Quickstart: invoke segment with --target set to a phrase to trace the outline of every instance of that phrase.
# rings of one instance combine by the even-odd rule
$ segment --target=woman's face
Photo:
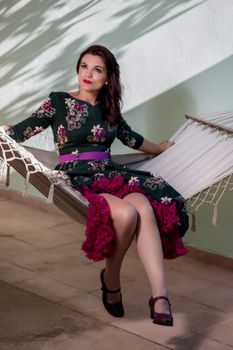
[[[80,87],[80,90],[83,90],[97,94],[101,89],[106,82],[107,80],[107,68],[103,59],[99,55],[85,54],[81,60],[81,61],[78,74],[78,79]]]

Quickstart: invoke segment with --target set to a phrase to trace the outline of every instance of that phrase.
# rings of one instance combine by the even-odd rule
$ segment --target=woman
[[[173,326],[173,321],[165,277],[163,258],[173,258],[186,253],[181,240],[188,226],[188,221],[184,206],[183,198],[159,176],[147,172],[131,170],[111,160],[110,147],[115,137],[119,138],[125,145],[140,151],[158,155],[173,145],[171,142],[152,143],[131,129],[122,116],[120,108],[121,102],[121,90],[119,66],[113,54],[105,47],[98,45],[93,45],[85,50],[80,56],[77,63],[79,90],[71,92],[53,92],[32,116],[14,126],[5,126],[7,133],[19,143],[42,131],[50,125],[53,131],[55,144],[60,155],[60,161],[56,168],[67,173],[70,177],[72,186],[83,194],[89,201],[88,217],[85,242],[82,247],[88,257],[97,261],[105,258],[106,268],[101,271],[100,276],[102,287],[102,299],[107,312],[116,317],[123,317],[124,311],[120,286],[120,269],[125,254],[135,235],[137,244],[138,253],[147,275],[152,289],[152,295],[149,301],[150,315],[154,323],[169,326]]]

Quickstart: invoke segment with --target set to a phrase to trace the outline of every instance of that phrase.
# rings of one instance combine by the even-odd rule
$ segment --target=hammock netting
[[[126,165],[131,168],[149,171],[160,175],[185,198],[189,212],[194,214],[204,202],[214,207],[213,224],[217,219],[217,206],[226,190],[232,190],[233,183],[233,112],[207,114],[203,117],[186,116],[186,121],[177,131],[170,140],[175,141],[175,145],[156,157],[147,154],[139,153],[112,156],[115,161]],[[11,138],[2,126],[0,130],[0,157],[1,161],[0,180],[2,184],[9,186],[10,166],[25,178],[24,196],[27,196],[29,183],[39,190],[48,200],[72,218],[82,223],[86,223],[88,202],[81,194],[72,188],[69,178],[64,172],[52,170],[58,162],[57,152],[46,151],[20,145]]]

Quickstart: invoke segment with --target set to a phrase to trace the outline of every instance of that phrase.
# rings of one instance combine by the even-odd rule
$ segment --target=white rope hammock
[[[137,166],[137,169],[144,170],[153,169],[177,190],[188,202],[191,211],[196,211],[203,202],[216,206],[221,198],[225,190],[233,185],[232,181],[233,167],[233,126],[233,114],[227,115],[228,121],[228,127],[222,126],[222,116],[213,115],[214,124],[212,124],[212,117],[209,116],[206,120],[195,117],[187,116],[187,120],[171,139],[175,141],[175,145],[157,157],[147,161]]]
[[[187,120],[177,131],[171,139],[175,141],[175,145],[155,158],[150,155],[138,154],[112,156],[117,162],[127,164],[130,168],[149,171],[160,175],[184,197],[188,205],[189,212],[195,213],[204,202],[214,206],[213,224],[217,219],[217,206],[225,191],[233,188],[233,111],[206,115],[202,118],[190,116],[186,116]],[[82,223],[86,221],[88,203],[84,197],[70,186],[69,178],[64,173],[52,170],[58,162],[56,153],[22,146],[18,144],[7,135],[4,128],[0,128],[0,158],[2,162],[0,177],[1,184],[9,185],[9,166],[15,168],[25,179],[24,195],[27,195],[29,182],[48,198],[49,202],[54,204],[74,219]]]

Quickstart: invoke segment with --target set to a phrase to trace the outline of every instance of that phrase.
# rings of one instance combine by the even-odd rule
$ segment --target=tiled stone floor
[[[149,285],[133,244],[126,256],[122,271],[122,291],[126,314],[123,319],[115,319],[106,313],[101,303],[100,293],[99,272],[104,263],[93,263],[85,258],[80,248],[85,227],[73,221],[61,213],[52,212],[48,213],[0,196],[0,350],[78,350],[132,349],[155,350],[169,349],[182,350],[225,350],[233,349],[233,271],[198,261],[189,256],[166,262],[166,267],[170,294],[175,322],[174,327],[165,327],[153,325],[149,317],[147,302],[150,292]]]

